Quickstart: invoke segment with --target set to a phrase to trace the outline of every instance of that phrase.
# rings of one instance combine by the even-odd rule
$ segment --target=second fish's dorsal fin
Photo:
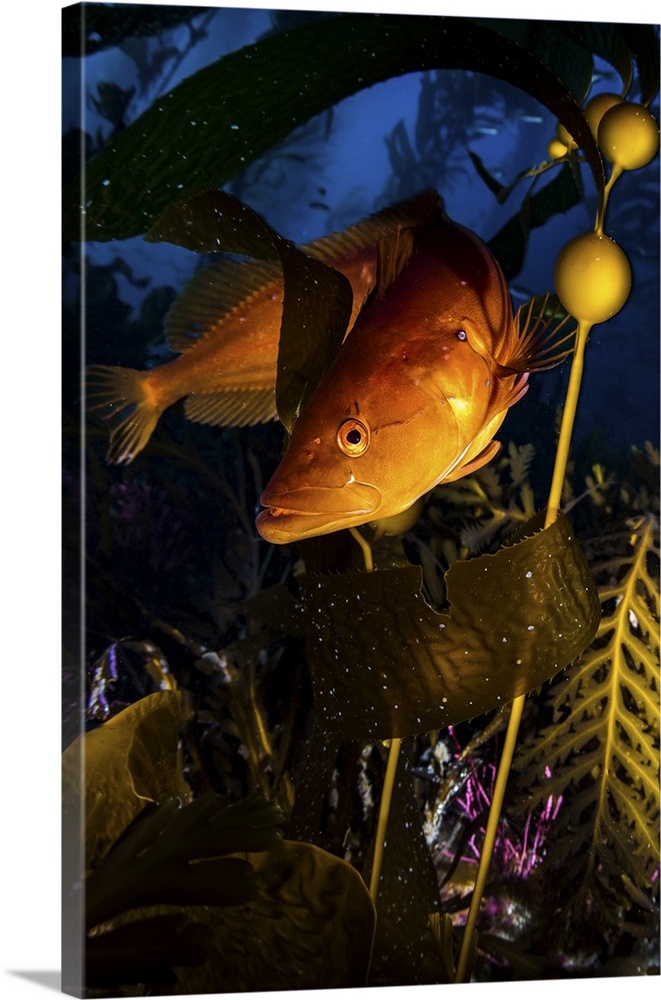
[[[397,227],[416,227],[430,223],[442,205],[442,199],[434,189],[428,189],[399,203],[389,206],[341,231],[305,244],[302,248],[305,252],[323,262],[329,262],[340,257],[351,254],[375,244],[382,238],[391,235]]]
[[[240,305],[247,303],[252,296],[272,285],[272,294],[283,298],[282,271],[279,262],[261,261],[242,262],[225,258],[198,271],[174,302],[165,320],[165,330],[169,346],[175,353],[182,353],[212,334],[220,321]]]
[[[377,244],[377,258],[376,285],[374,291],[375,298],[380,298],[406,268],[412,257],[415,245],[415,229],[409,227],[405,228],[398,226],[393,233],[380,239]]]
[[[266,292],[283,299],[283,284],[281,267],[278,262],[223,259],[199,270],[173,304],[164,324],[169,347],[176,353],[183,353],[207,337],[220,333],[221,321],[236,308],[249,302],[252,296]],[[428,189],[411,198],[386,208],[340,232],[316,240],[301,247],[304,252],[320,261],[328,263],[377,244],[382,239],[391,240],[398,230],[402,232],[428,225],[443,203],[436,190]],[[384,248],[388,256],[391,252],[389,246]],[[398,239],[402,247],[406,240]],[[399,266],[395,273],[402,273]]]

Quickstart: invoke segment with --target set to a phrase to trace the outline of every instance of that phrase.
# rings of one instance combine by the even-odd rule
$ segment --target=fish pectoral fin
[[[459,463],[452,471],[449,475],[443,478],[442,484],[452,482],[471,474],[479,469],[492,460],[501,448],[500,442],[496,441],[491,441],[478,455],[464,463]]]
[[[244,426],[251,426],[277,419],[274,388],[268,389],[242,389],[224,390],[211,393],[197,393],[189,395],[185,400],[184,409],[186,417],[193,422],[208,425],[233,427]]]
[[[489,402],[489,413],[493,415],[499,414],[508,409],[520,400],[526,393],[529,387],[527,370],[520,374],[516,372],[501,371],[497,365],[494,391]]]
[[[572,317],[564,311],[558,299],[548,294],[534,297],[518,309],[515,318],[518,335],[512,355],[502,360],[497,374],[508,375],[549,369],[557,365],[573,352],[576,329]]]

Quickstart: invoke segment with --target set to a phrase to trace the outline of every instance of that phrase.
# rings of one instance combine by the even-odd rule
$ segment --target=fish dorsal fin
[[[186,398],[184,406],[186,417],[193,422],[209,425],[234,427],[250,426],[276,419],[275,390],[271,389],[255,389],[225,390],[212,393],[192,394]]]
[[[375,244],[381,239],[390,235],[399,227],[405,228],[422,226],[430,223],[438,210],[442,207],[442,199],[434,189],[427,189],[419,194],[398,204],[392,205],[350,226],[346,230],[323,237],[305,245],[300,249],[323,262],[329,262],[340,257],[354,253]]]
[[[282,292],[282,271],[279,263],[267,261],[257,261],[241,262],[230,259],[223,259],[197,272],[173,304],[165,321],[165,329],[169,346],[175,352],[182,353],[210,335],[222,320],[235,309],[271,283],[276,291]]]
[[[377,244],[377,256],[376,285],[374,291],[374,296],[379,299],[406,268],[414,252],[415,240],[415,230],[409,227],[404,228],[398,225],[394,232],[380,239]]]
[[[165,330],[169,346],[175,353],[183,353],[217,331],[222,320],[236,308],[247,303],[251,297],[263,291],[264,287],[272,283],[277,292],[282,294],[282,271],[279,263],[267,261],[240,262],[224,258],[199,271],[191,280],[173,304],[165,322]],[[402,231],[428,224],[442,205],[442,200],[436,191],[429,189],[398,204],[390,206],[350,226],[346,230],[315,240],[301,247],[304,252],[318,260],[328,263],[376,244],[381,240],[391,238],[397,230]],[[401,274],[401,266],[394,269]]]

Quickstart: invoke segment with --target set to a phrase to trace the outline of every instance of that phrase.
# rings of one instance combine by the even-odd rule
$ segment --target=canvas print
[[[64,505],[63,828],[63,990],[85,998],[184,995],[636,977],[659,973],[659,25],[341,11],[85,2],[63,9],[63,487]]]

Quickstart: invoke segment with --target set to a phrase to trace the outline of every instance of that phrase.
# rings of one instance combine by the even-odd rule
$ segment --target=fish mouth
[[[377,488],[364,483],[354,482],[338,488],[318,487],[306,487],[284,492],[265,490],[260,501],[265,508],[256,518],[256,528],[263,539],[276,544],[284,544],[362,524],[372,520],[381,503],[381,493]]]

